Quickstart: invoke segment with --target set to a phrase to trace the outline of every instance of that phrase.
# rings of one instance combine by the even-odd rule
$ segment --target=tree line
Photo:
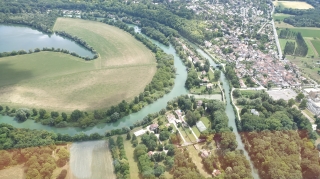
[[[127,157],[126,156],[123,141],[124,140],[122,136],[117,136],[116,142],[112,137],[110,138],[109,139],[109,148],[110,150],[114,161],[113,162],[115,172],[118,179],[125,179],[130,178],[130,173],[129,171],[130,169]]]
[[[74,52],[70,52],[69,50],[57,48],[51,47],[53,48],[43,47],[42,49],[38,48],[36,48],[33,50],[31,49],[27,51],[23,50],[8,52],[4,52],[0,53],[0,58],[5,57],[11,56],[22,55],[36,53],[43,51],[58,52],[67,54],[71,55],[75,57],[81,58],[87,61],[89,60],[93,60],[97,58],[98,58],[98,54],[96,52],[95,54],[92,58],[88,57],[83,57],[78,54]]]

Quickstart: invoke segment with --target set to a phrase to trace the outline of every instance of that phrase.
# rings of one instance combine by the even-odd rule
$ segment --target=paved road
[[[282,59],[282,52],[278,37],[275,25],[273,18],[271,22],[271,23],[273,27],[273,29],[276,45],[278,50],[279,58],[278,56],[279,60]],[[274,6],[271,8],[273,8],[271,12],[271,16],[273,15],[274,11]]]

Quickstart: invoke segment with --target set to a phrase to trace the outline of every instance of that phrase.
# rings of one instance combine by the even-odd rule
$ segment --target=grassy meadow
[[[128,33],[120,29],[102,23],[77,19],[59,18],[54,26],[54,30],[63,30],[73,35],[80,37],[93,47],[99,53],[99,58],[92,61],[88,61],[65,54],[54,52],[42,52],[30,54],[0,58],[0,104],[16,107],[43,108],[54,110],[59,110],[68,112],[76,109],[85,110],[89,110],[105,108],[119,103],[123,100],[130,100],[143,91],[145,87],[151,80],[156,71],[155,57],[150,50]]]

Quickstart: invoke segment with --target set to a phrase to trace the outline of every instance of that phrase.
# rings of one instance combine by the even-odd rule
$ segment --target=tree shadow
[[[29,79],[33,77],[33,73],[32,73],[31,69],[27,69],[27,68],[23,70],[20,69],[18,70],[11,66],[13,65],[6,62],[1,62],[1,57],[0,59],[0,87],[1,87],[9,85],[13,85],[25,80]],[[1,95],[6,95],[4,94],[0,94]]]

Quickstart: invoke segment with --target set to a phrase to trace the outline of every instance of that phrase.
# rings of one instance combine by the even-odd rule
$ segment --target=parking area
[[[271,90],[266,92],[275,100],[281,99],[281,98],[287,101],[292,98],[293,98],[294,100],[297,95],[297,93],[291,89],[281,89],[277,90]]]

